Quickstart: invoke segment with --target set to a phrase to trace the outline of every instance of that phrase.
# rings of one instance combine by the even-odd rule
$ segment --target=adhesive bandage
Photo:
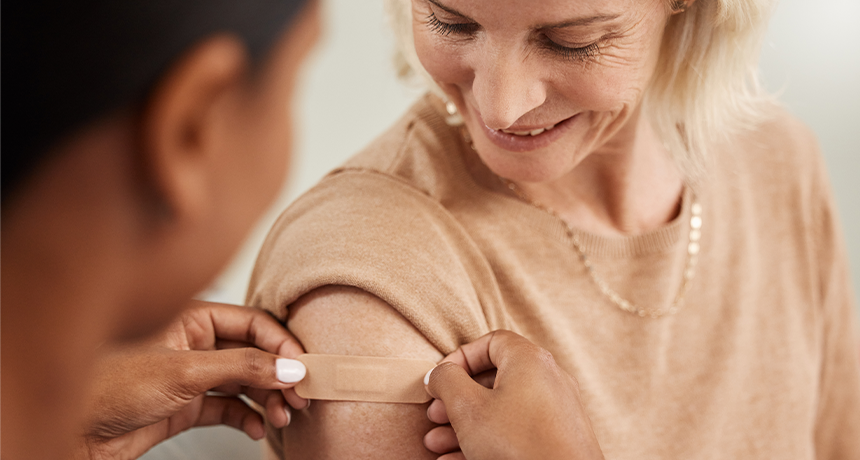
[[[424,387],[423,380],[426,373],[437,365],[431,361],[411,359],[310,354],[302,354],[297,359],[307,367],[306,377],[295,386],[296,393],[302,398],[322,400],[421,404],[431,400]]]

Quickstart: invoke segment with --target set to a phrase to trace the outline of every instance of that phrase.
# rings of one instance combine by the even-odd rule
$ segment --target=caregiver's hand
[[[425,447],[448,460],[467,458],[471,460],[498,459],[604,459],[581,401],[577,382],[559,367],[548,351],[509,331],[495,331],[459,349],[447,357],[429,373],[428,392],[436,398],[428,409],[429,420],[444,426],[434,428],[425,437]],[[492,383],[486,383],[494,369],[497,375]],[[473,380],[472,376],[485,383],[486,387]]]
[[[278,428],[289,424],[290,414],[286,402],[298,409],[306,407],[307,401],[297,396],[292,388],[305,375],[305,367],[299,362],[281,357],[294,358],[304,352],[298,341],[269,315],[257,309],[197,301],[157,337],[144,343],[106,350],[100,360],[83,435],[76,455],[80,458],[99,459],[136,458],[157,444],[191,427],[224,424],[242,430],[255,440],[265,436],[263,418],[236,396],[242,393],[264,407],[267,419]],[[210,389],[225,396],[206,395]]]

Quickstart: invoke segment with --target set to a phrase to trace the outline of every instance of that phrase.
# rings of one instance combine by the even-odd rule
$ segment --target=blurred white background
[[[395,78],[390,58],[393,50],[392,37],[387,28],[380,0],[324,0],[326,19],[325,37],[308,64],[296,107],[299,135],[289,185],[250,237],[232,264],[205,294],[209,300],[242,304],[256,254],[269,228],[277,216],[293,199],[316,183],[323,175],[366,145],[396,120],[422,92],[416,88],[406,88]],[[762,54],[761,69],[766,86],[780,97],[789,110],[809,124],[818,136],[826,158],[841,216],[852,266],[855,291],[860,289],[860,116],[860,2],[856,0],[832,0],[824,3],[807,0],[782,0],[774,15]],[[257,459],[261,446],[234,430],[219,427],[193,430],[151,451],[144,459],[196,460]]]

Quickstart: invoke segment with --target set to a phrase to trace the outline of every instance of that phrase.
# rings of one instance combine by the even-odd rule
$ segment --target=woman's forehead
[[[480,23],[498,23],[508,25],[526,25],[536,27],[591,25],[597,23],[641,17],[641,12],[651,9],[657,4],[661,4],[664,0],[416,0],[420,2],[426,1],[441,9],[464,16]]]

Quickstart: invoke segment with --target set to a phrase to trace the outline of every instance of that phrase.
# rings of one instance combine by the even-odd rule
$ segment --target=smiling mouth
[[[517,152],[526,152],[546,147],[564,136],[569,132],[575,121],[582,113],[577,113],[565,119],[543,127],[513,126],[509,129],[499,129],[491,128],[485,124],[479,112],[474,107],[470,106],[470,110],[487,139],[496,146],[508,151]]]
[[[508,134],[525,137],[526,136],[536,136],[546,131],[552,130],[556,125],[554,124],[547,127],[524,131],[515,131],[503,129],[499,130],[502,132]]]

